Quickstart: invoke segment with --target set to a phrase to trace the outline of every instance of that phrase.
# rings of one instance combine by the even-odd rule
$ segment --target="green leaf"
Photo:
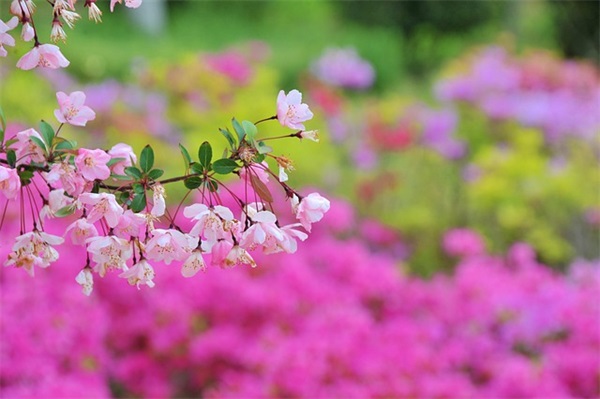
[[[198,154],[200,163],[206,170],[209,167],[212,159],[212,150],[211,146],[209,142],[206,141],[202,143],[202,144],[199,148]]]
[[[2,134],[2,139],[0,140],[0,144],[3,140],[4,136],[4,132],[6,128],[6,121],[4,113],[2,107],[0,107],[0,130]]]
[[[113,173],[109,176],[117,180],[121,180],[126,181],[131,180],[131,177],[123,175],[118,175]]]
[[[263,162],[265,159],[267,157],[263,154],[257,154],[254,158],[254,162],[259,163]]]
[[[196,174],[203,174],[205,169],[204,168],[201,164],[195,162],[190,165],[190,167],[191,171]]]
[[[142,176],[142,172],[136,167],[132,166],[130,167],[126,167],[124,170],[125,174],[134,178],[135,179],[140,179]]]
[[[184,167],[187,169],[192,162],[191,156],[190,155],[186,148],[180,144],[179,145],[180,151],[183,157],[184,161]]]
[[[254,139],[258,132],[256,125],[255,126],[252,122],[245,120],[243,121],[242,122],[242,126],[250,142]]]
[[[234,118],[232,118],[232,124],[235,131],[238,137],[240,142],[242,141],[246,133],[243,128],[238,121]]]
[[[47,149],[45,143],[40,139],[39,138],[32,135],[32,136],[29,137],[36,145],[46,152],[47,152]]]
[[[203,183],[203,179],[197,176],[193,176],[184,180],[184,184],[187,188],[191,190],[196,189],[202,185]]]
[[[229,143],[232,150],[235,150],[236,144],[235,138],[234,137],[228,129],[223,129],[219,128],[220,133],[226,138]]]
[[[212,166],[215,173],[220,174],[228,174],[235,170],[235,169],[239,167],[239,165],[234,161],[230,159],[220,159],[216,161],[215,161]]]
[[[151,170],[153,166],[154,162],[154,154],[153,150],[150,145],[146,145],[143,149],[140,156],[140,167],[143,172],[147,172]]]
[[[18,173],[21,181],[22,186],[24,186],[28,185],[33,177],[33,171],[27,170],[22,170],[22,171]]]
[[[256,147],[259,153],[260,154],[264,154],[269,153],[273,151],[273,148],[265,144],[264,142],[260,141]]]
[[[212,179],[211,179],[206,182],[206,186],[207,186],[210,192],[217,192],[218,190],[218,183],[216,180]]]
[[[54,139],[55,134],[54,130],[51,125],[46,122],[42,120],[39,125],[41,134],[43,138],[45,143],[47,144],[47,148],[51,148],[53,139]]]
[[[16,155],[15,151],[11,149],[12,150],[7,150],[6,155],[8,164],[12,167],[14,168],[16,163]]]
[[[148,173],[148,177],[153,180],[155,180],[159,178],[164,174],[164,170],[158,169],[154,169],[149,172]]]
[[[136,194],[133,198],[130,205],[130,209],[134,212],[139,212],[143,210],[146,206],[146,197],[145,193],[143,194]]]
[[[69,140],[64,140],[63,138],[63,140],[56,144],[54,148],[56,149],[54,150],[68,150],[72,149],[76,147],[76,142]]]
[[[117,163],[125,160],[125,158],[111,158],[107,163],[106,165],[109,167]]]
[[[53,214],[57,217],[65,217],[70,215],[74,213],[76,208],[74,205],[70,205],[59,209]]]
[[[145,190],[143,185],[139,183],[135,183],[132,185],[133,191],[137,194],[141,194],[145,193]]]
[[[130,192],[126,191],[123,191],[119,193],[118,194],[116,197],[117,201],[122,205],[126,203],[129,199],[130,195]]]
[[[273,198],[267,186],[256,176],[251,174],[250,177],[251,184],[254,190],[259,196],[262,199],[266,202],[270,203],[273,202]]]

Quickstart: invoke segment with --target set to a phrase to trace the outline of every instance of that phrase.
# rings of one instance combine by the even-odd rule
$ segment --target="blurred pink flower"
[[[485,253],[485,244],[481,236],[475,231],[468,229],[454,229],[449,231],[444,235],[443,242],[443,247],[447,254],[453,256],[464,257],[481,255]]]

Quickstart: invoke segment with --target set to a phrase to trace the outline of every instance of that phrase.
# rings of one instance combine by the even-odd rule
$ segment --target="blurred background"
[[[61,49],[72,64],[66,70],[26,72],[14,70],[14,62],[29,49],[19,41],[0,65],[0,102],[13,133],[53,118],[56,91],[83,90],[98,117],[84,129],[71,128],[64,132],[82,145],[107,148],[123,140],[139,151],[147,142],[158,148],[157,161],[171,176],[182,173],[178,142],[195,149],[204,140],[226,147],[218,128],[227,126],[231,118],[257,120],[274,115],[278,90],[299,89],[316,117],[306,127],[319,130],[321,142],[277,142],[274,152],[293,159],[296,170],[289,174],[292,186],[318,191],[332,198],[332,209],[295,255],[258,257],[258,269],[209,270],[190,280],[181,277],[176,266],[157,265],[157,287],[138,291],[113,275],[97,282],[91,298],[84,297],[73,279],[83,265],[81,249],[64,245],[58,262],[32,279],[20,270],[1,269],[0,393],[5,397],[294,397],[298,398],[437,397],[600,397],[600,146],[599,1],[364,1],[145,1],[138,10],[118,6],[111,15],[106,1],[97,3],[104,12],[103,24],[91,23],[80,3],[82,17]],[[167,187],[172,202],[185,195],[185,187]],[[15,214],[13,226],[3,227],[1,238],[12,237],[19,223]],[[49,37],[51,21],[38,18],[36,26]],[[9,1],[1,0],[0,19],[7,20]],[[270,135],[286,131],[275,123],[267,126]],[[54,220],[57,232],[71,221]],[[40,16],[51,6],[38,2]],[[8,254],[9,246],[0,246],[0,255]]]

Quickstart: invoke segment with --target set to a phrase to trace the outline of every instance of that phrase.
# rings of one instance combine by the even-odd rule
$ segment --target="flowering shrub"
[[[139,292],[132,301],[131,291],[113,274],[98,282],[94,295],[82,303],[76,287],[69,283],[76,266],[69,261],[82,255],[82,248],[67,243],[57,264],[30,282],[24,274],[5,270],[0,286],[3,292],[2,325],[3,350],[0,371],[1,391],[5,397],[65,396],[222,397],[506,397],[595,397],[599,395],[597,354],[600,349],[600,307],[595,299],[600,289],[599,265],[576,261],[564,276],[538,263],[530,246],[516,243],[505,257],[487,255],[472,238],[460,242],[469,232],[453,233],[451,251],[460,258],[454,274],[426,280],[405,276],[398,270],[396,250],[388,247],[391,232],[371,222],[356,219],[349,205],[335,201],[329,214],[314,228],[311,236],[293,257],[259,255],[260,268],[239,268],[235,273],[208,267],[199,279],[181,280],[178,268],[157,262],[156,288]],[[64,219],[52,219],[51,231],[64,229]],[[17,220],[6,225],[12,231],[18,230]],[[36,378],[43,364],[45,378]],[[459,254],[453,248],[472,248]],[[20,289],[30,283],[32,290]]]

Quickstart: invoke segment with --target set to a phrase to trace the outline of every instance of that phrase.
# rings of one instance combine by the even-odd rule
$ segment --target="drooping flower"
[[[89,107],[84,105],[86,95],[81,91],[75,91],[68,95],[63,92],[57,92],[56,97],[60,108],[55,110],[54,114],[58,121],[62,123],[67,123],[76,126],[85,126],[88,121],[95,119],[95,112]]]
[[[52,26],[50,38],[52,42],[56,43],[60,41],[66,42],[67,35],[62,27],[62,23],[57,19],[55,19],[52,24]]]
[[[77,283],[82,286],[82,291],[86,296],[90,295],[93,289],[93,277],[91,269],[88,267],[84,267],[78,274],[75,279]]]
[[[71,224],[66,228],[65,234],[70,233],[71,240],[73,244],[78,245],[85,245],[87,238],[98,236],[98,232],[94,224],[88,222],[87,218],[82,218],[77,220]]]
[[[137,8],[142,4],[142,0],[125,0],[125,6],[129,8]],[[110,5],[110,11],[112,12],[114,11],[114,7],[117,3],[121,4],[123,0],[111,0]]]
[[[302,122],[312,119],[313,115],[307,104],[302,103],[302,95],[299,91],[294,89],[287,94],[282,90],[279,93],[277,99],[277,118],[282,126],[286,126],[292,129],[299,129],[304,130],[305,128]]]
[[[235,221],[233,213],[229,208],[219,205],[210,208],[204,204],[194,204],[184,208],[184,216],[196,221],[189,234],[198,237],[203,236],[208,242],[213,243],[220,239],[231,239],[231,232],[234,228]]]
[[[17,170],[12,168],[8,168],[0,165],[0,191],[6,199],[10,200],[15,198],[18,194],[21,187],[21,182]]]
[[[271,253],[278,252],[279,245],[284,239],[285,235],[276,224],[277,220],[276,216],[271,211],[260,211],[250,217],[253,223],[243,234],[240,243],[242,247],[252,250],[260,246]]]
[[[74,199],[65,195],[65,189],[56,189],[50,191],[48,195],[48,203],[41,208],[40,213],[40,218],[50,218],[55,217],[56,213],[61,209],[72,204]]]
[[[101,22],[102,11],[100,10],[96,4],[96,0],[86,0],[84,6],[89,8],[88,9],[88,13],[89,19],[95,21],[93,22],[97,23]]]
[[[126,262],[132,255],[132,249],[127,240],[111,235],[109,236],[102,236],[92,237],[86,240],[87,245],[87,250],[92,256],[93,261],[97,263],[93,269],[103,278],[108,270],[127,270]]]
[[[300,137],[304,139],[307,139],[312,141],[319,142],[318,134],[318,130],[312,130],[308,131],[303,131],[299,133]]]
[[[161,184],[156,184],[152,186],[153,196],[153,207],[151,211],[151,215],[158,217],[163,216],[165,212],[166,207],[165,198],[166,196],[164,188]]]
[[[103,180],[107,179],[110,175],[110,170],[107,164],[112,157],[104,151],[100,149],[91,150],[83,148],[80,148],[77,156],[75,159],[75,164],[78,170],[86,180],[91,181],[98,179]]]
[[[75,167],[66,160],[65,161],[52,164],[49,172],[44,172],[43,174],[47,182],[54,188],[64,188],[69,195],[76,197],[85,191],[91,189],[91,184],[85,180],[83,176],[76,171]]]
[[[119,221],[117,225],[114,229],[114,233],[118,236],[124,238],[139,237],[142,232],[142,228],[146,225],[147,220],[143,215],[138,213],[134,213],[132,210],[128,209],[120,216]]]
[[[87,209],[88,211],[87,216],[88,222],[93,223],[103,218],[109,227],[116,227],[119,222],[120,217],[123,213],[123,208],[117,203],[114,195],[109,193],[83,193],[78,199],[81,204],[88,205]]]
[[[120,175],[125,175],[124,169],[133,165],[137,161],[137,157],[131,146],[127,144],[122,143],[118,143],[111,148],[108,152],[112,159],[122,159],[116,162],[111,166],[113,173]]]
[[[224,263],[225,267],[233,267],[239,265],[249,265],[252,267],[258,266],[252,257],[246,250],[238,245],[234,245],[230,251],[225,258]]]
[[[62,54],[56,45],[48,44],[35,45],[28,53],[27,53],[21,57],[17,63],[17,67],[24,70],[30,70],[37,67],[54,69],[67,67],[70,63]]]
[[[17,26],[18,22],[18,17],[13,17],[6,23],[0,20],[0,56],[4,58],[7,54],[7,50],[3,47],[4,45],[11,46],[15,46],[15,40],[11,35],[6,32],[13,29]]]
[[[17,141],[14,145],[17,159],[17,165],[26,164],[30,162],[44,163],[45,159],[44,150],[37,145],[31,138],[32,136],[40,140],[38,141],[43,141],[41,136],[36,130],[31,128],[17,133],[16,136]]]
[[[164,263],[169,264],[174,260],[181,261],[187,258],[197,246],[199,239],[190,235],[182,233],[173,229],[155,229],[151,232],[153,236],[146,245],[146,254],[149,259],[160,261],[164,261]]]
[[[188,278],[192,277],[196,274],[201,270],[205,270],[206,266],[201,252],[198,250],[194,250],[190,256],[186,260],[182,265],[181,272],[182,276]]]
[[[330,209],[330,201],[316,193],[311,193],[300,201],[299,201],[297,196],[293,196],[291,201],[293,210],[297,218],[305,229],[310,232],[311,230],[311,224],[320,221],[325,213]]]
[[[22,29],[21,34],[22,39],[27,42],[32,40],[34,38],[35,32],[33,28],[29,22],[25,22],[23,25]]]
[[[123,278],[127,278],[130,285],[136,285],[139,290],[141,285],[146,285],[151,288],[155,286],[155,284],[153,281],[155,274],[154,270],[150,264],[148,263],[146,259],[142,259],[137,263],[133,266],[120,274],[119,273],[119,277]]]
[[[64,242],[63,238],[49,234],[36,230],[18,236],[6,263],[5,266],[9,266],[22,267],[30,276],[34,277],[34,266],[45,268],[55,261],[59,258],[59,253],[51,246],[61,244]]]

